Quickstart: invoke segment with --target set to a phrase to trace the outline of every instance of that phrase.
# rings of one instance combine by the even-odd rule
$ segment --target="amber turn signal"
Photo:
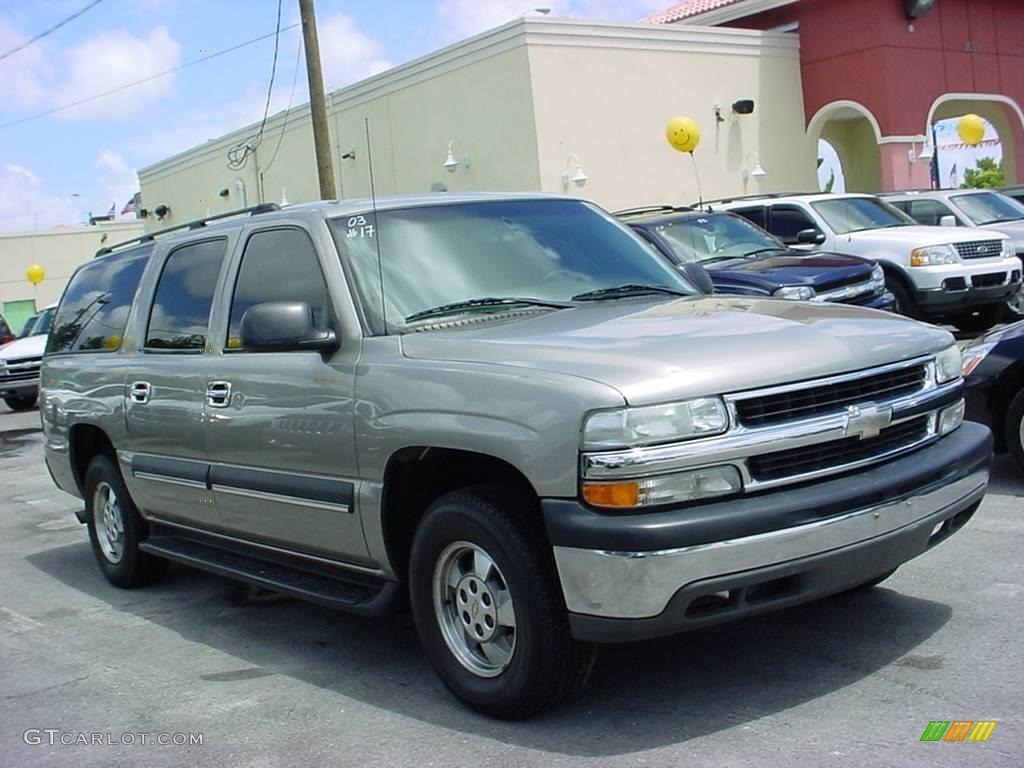
[[[582,487],[582,494],[585,501],[595,506],[622,508],[631,508],[639,505],[639,484],[635,481],[613,483],[584,483]]]

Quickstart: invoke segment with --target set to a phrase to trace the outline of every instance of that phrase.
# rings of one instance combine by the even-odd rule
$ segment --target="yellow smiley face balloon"
[[[958,133],[962,141],[969,146],[975,146],[981,143],[984,138],[986,131],[985,121],[979,116],[975,114],[967,114],[960,119],[957,126]]]
[[[697,125],[691,118],[684,116],[676,116],[669,121],[666,128],[666,137],[670,145],[678,151],[692,153],[698,145],[700,140],[700,131]]]

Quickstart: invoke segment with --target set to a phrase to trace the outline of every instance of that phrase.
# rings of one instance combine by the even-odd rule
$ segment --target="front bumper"
[[[37,393],[39,388],[39,378],[15,381],[6,381],[0,380],[0,397],[26,397],[31,396]]]
[[[943,287],[926,290],[920,290],[915,293],[915,298],[922,312],[931,315],[938,315],[952,311],[977,308],[982,305],[1003,303],[1011,299],[1021,288],[1021,272],[1019,268],[1003,273],[1004,282],[994,285],[974,285],[971,280],[980,280],[983,276],[950,278],[943,283]],[[1000,270],[994,270],[994,276]]]
[[[902,458],[868,469],[825,481],[691,507],[634,515],[601,514],[573,500],[545,500],[543,509],[574,636],[585,641],[615,642],[656,637],[801,603],[861,584],[919,555],[960,528],[979,505],[987,485],[992,442],[988,428],[968,422],[947,437]]]
[[[892,310],[895,304],[895,300],[893,294],[887,291],[883,292],[869,301],[858,305],[870,308],[885,310]]]

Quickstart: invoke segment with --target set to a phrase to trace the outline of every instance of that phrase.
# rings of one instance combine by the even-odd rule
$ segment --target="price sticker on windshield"
[[[360,215],[349,217],[347,224],[347,231],[346,235],[348,239],[361,238],[373,238],[375,235],[375,225],[367,223],[365,216]]]

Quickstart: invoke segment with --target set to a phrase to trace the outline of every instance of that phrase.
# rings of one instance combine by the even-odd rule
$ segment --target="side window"
[[[114,351],[120,347],[128,316],[142,275],[154,246],[148,245],[102,257],[82,266],[70,280],[54,317],[46,349],[46,353],[56,353],[82,351]]]
[[[328,320],[328,290],[313,243],[305,231],[294,227],[255,232],[251,235],[246,244],[233,295],[230,314],[227,347],[238,349],[241,345],[239,336],[242,317],[249,308],[259,303],[289,301],[305,302],[311,307],[315,325],[319,328],[326,328]]]
[[[764,206],[758,206],[749,208],[733,209],[732,212],[740,215],[760,227],[766,229],[766,210]]]
[[[803,210],[797,206],[785,205],[779,205],[772,208],[769,231],[779,237],[787,244],[797,243],[797,234],[801,231],[807,229],[819,229],[813,219]]]
[[[190,350],[205,348],[209,318],[216,282],[226,250],[226,238],[184,245],[173,251],[166,261],[157,286],[146,332],[146,347],[157,349]]]
[[[910,203],[910,208],[908,212],[912,218],[920,224],[934,226],[939,226],[942,217],[948,215],[952,215],[952,211],[939,201],[931,200],[917,200]]]

